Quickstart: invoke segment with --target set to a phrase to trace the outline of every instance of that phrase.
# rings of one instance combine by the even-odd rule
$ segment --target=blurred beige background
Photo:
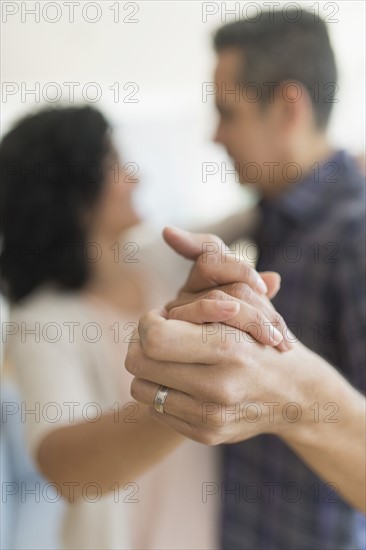
[[[202,84],[211,81],[214,56],[211,46],[211,33],[220,25],[245,15],[251,16],[269,9],[302,6],[326,18],[338,61],[340,80],[330,131],[332,142],[359,155],[364,149],[364,118],[365,90],[363,74],[365,61],[364,34],[365,5],[363,1],[321,2],[231,2],[161,1],[127,2],[109,1],[91,2],[82,1],[1,2],[2,18],[2,132],[6,131],[14,120],[26,111],[38,108],[44,103],[51,105],[69,101],[73,82],[76,101],[87,100],[106,112],[116,127],[116,134],[125,162],[137,163],[142,183],[138,200],[142,212],[159,230],[166,222],[186,225],[208,222],[215,218],[224,216],[252,198],[248,192],[239,188],[232,173],[223,176],[221,171],[202,180],[202,165],[206,162],[228,162],[224,152],[209,141],[216,121],[211,97],[205,103],[202,98]]]

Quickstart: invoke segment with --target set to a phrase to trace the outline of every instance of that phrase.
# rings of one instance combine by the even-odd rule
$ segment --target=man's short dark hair
[[[225,25],[218,30],[214,37],[214,47],[218,53],[227,48],[240,48],[244,53],[243,74],[237,76],[245,83],[255,83],[261,90],[261,97],[262,101],[268,101],[273,90],[268,83],[278,83],[286,81],[295,81],[303,85],[308,91],[312,100],[316,123],[319,128],[325,128],[328,122],[333,104],[336,100],[337,80],[337,72],[334,55],[324,21],[305,10],[301,10],[301,17],[296,10],[288,10],[285,15],[282,11],[275,11],[270,14],[264,12],[259,20],[249,18]]]

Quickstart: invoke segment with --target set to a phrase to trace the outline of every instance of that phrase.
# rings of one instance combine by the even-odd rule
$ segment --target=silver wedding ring
[[[160,413],[164,413],[164,404],[166,400],[169,390],[169,388],[165,386],[161,385],[158,390],[156,394],[154,402],[154,409]]]

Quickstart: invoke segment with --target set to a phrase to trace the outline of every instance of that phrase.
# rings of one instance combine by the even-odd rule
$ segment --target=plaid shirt
[[[359,391],[366,392],[365,363],[365,183],[353,159],[341,150],[310,177],[301,182],[276,201],[259,203],[264,218],[256,235],[259,250],[258,271],[273,270],[282,274],[281,290],[273,302],[293,333],[308,347],[331,362]],[[327,484],[314,474],[280,439],[270,435],[261,435],[241,443],[223,446],[223,465],[221,545],[225,550],[255,550],[364,549],[366,544],[365,517],[344,502],[332,485]],[[334,410],[331,405],[328,411],[330,420]]]

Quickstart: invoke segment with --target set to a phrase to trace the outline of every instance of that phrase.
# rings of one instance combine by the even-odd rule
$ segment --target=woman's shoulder
[[[90,314],[82,299],[80,291],[61,290],[49,285],[36,290],[9,308],[6,332],[5,355],[10,364],[24,364],[28,363],[37,364],[39,369],[44,365],[65,363],[66,359],[69,364],[81,364],[96,353],[96,348],[89,350],[88,340],[84,338],[86,328],[90,322]]]
[[[9,314],[10,320],[17,321],[24,319],[44,320],[49,319],[58,320],[64,318],[70,318],[70,314],[74,315],[77,314],[81,316],[85,315],[83,302],[79,291],[75,290],[59,289],[51,285],[45,285],[33,291],[33,292],[15,304],[10,306]]]

